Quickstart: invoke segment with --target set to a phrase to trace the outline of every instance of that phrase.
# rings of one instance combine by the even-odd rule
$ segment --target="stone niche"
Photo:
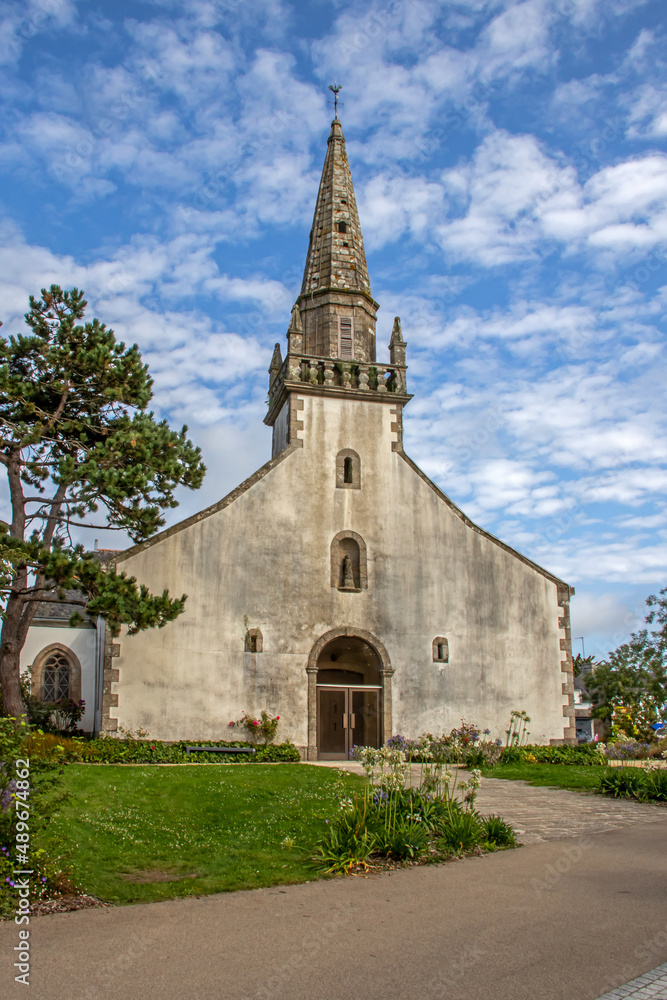
[[[366,544],[360,535],[352,531],[342,531],[335,536],[331,544],[331,586],[341,591],[353,592],[362,590],[367,588],[367,555]]]

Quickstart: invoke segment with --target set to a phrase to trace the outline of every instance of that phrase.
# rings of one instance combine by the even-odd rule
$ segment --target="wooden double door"
[[[380,716],[381,688],[369,687],[320,686],[318,688],[318,759],[348,759],[350,750],[354,745],[380,747],[381,733]]]

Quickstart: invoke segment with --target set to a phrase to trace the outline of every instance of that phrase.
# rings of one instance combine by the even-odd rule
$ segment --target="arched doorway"
[[[346,632],[335,635],[322,645],[315,658],[316,686],[317,759],[347,759],[353,745],[380,746],[383,740],[383,692],[384,664],[382,658],[372,643],[357,635]]]

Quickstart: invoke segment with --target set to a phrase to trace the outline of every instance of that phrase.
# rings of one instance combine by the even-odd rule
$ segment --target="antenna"
[[[337,114],[338,102],[338,95],[341,89],[341,85],[338,85],[334,79],[334,85],[329,85],[329,89],[334,95],[334,116],[336,120],[338,116]]]

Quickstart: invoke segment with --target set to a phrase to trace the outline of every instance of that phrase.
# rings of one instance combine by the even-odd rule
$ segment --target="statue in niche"
[[[342,589],[356,589],[355,584],[352,565],[352,561],[348,553],[343,557],[342,566],[342,576],[343,578]]]

